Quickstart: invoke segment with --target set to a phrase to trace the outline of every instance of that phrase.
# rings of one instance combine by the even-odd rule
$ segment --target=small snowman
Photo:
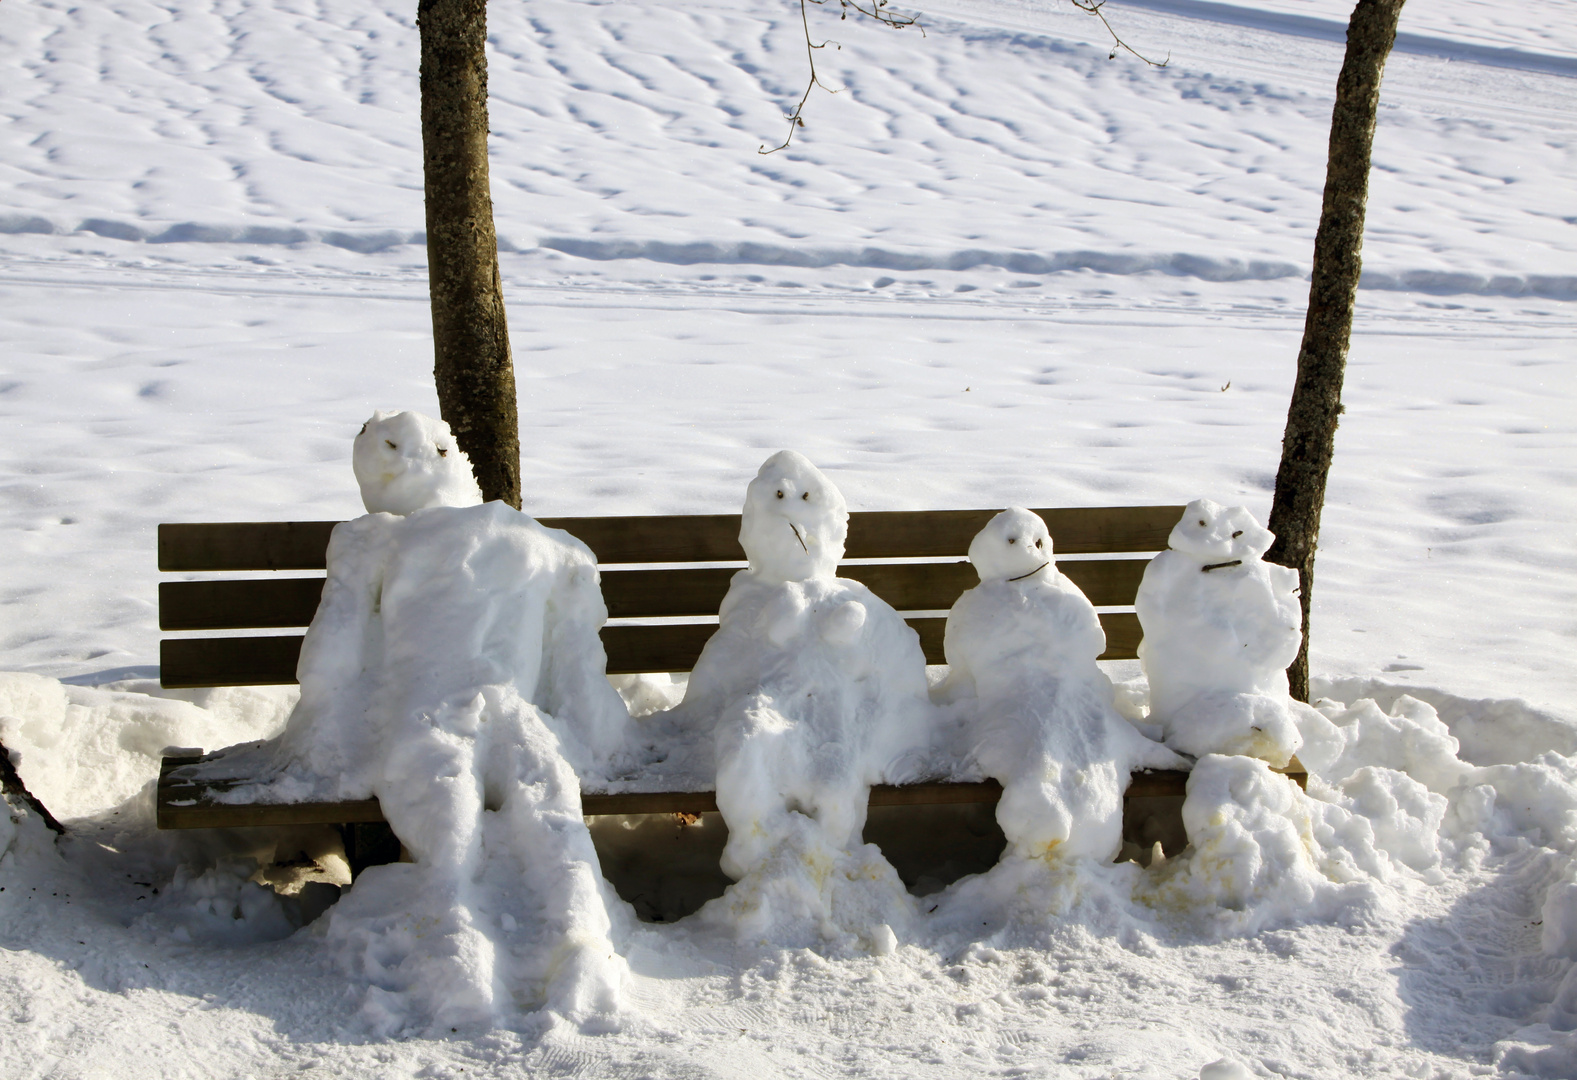
[[[833,909],[875,912],[908,904],[901,884],[875,848],[861,842],[870,784],[910,779],[929,741],[930,715],[922,651],[916,634],[893,609],[862,584],[834,576],[847,535],[848,511],[842,495],[820,470],[799,453],[784,451],[769,457],[748,487],[739,537],[750,566],[735,575],[719,612],[720,625],[696,664],[677,716],[715,731],[717,802],[730,831],[721,867],[738,881],[724,915],[743,933],[789,942],[809,926],[822,938],[843,936]]]
[[[1297,571],[1261,560],[1275,538],[1242,507],[1225,507],[1203,498],[1189,504],[1169,538],[1169,548],[1149,563],[1137,594],[1136,609],[1145,635],[1138,651],[1150,686],[1150,720],[1161,725],[1167,746],[1194,757],[1212,753],[1258,757],[1282,768],[1303,742],[1292,716],[1285,671],[1302,645]]]
[[[1097,613],[1079,588],[1056,569],[1048,528],[1035,513],[1015,506],[995,516],[973,540],[968,554],[981,582],[958,598],[948,616],[944,644],[950,671],[938,694],[951,701],[966,724],[968,753],[986,774],[1001,780],[1004,790],[996,815],[1010,845],[1007,859],[1111,859],[1121,845],[1122,799],[1132,769],[1140,767],[1174,768],[1183,763],[1172,752],[1144,737],[1114,709],[1112,685],[1096,663],[1106,644]]]
[[[353,446],[353,469],[368,513],[389,513],[402,516],[424,509],[440,506],[467,507],[483,501],[467,455],[459,449],[447,423],[413,411],[390,412],[376,411],[356,436]]]

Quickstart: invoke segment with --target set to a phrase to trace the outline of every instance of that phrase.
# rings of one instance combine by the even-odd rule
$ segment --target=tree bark
[[[1341,395],[1359,277],[1371,158],[1382,72],[1395,40],[1403,0],[1358,0],[1349,24],[1345,58],[1338,81],[1329,142],[1327,177],[1315,247],[1309,303],[1269,524],[1277,539],[1266,558],[1299,571],[1304,644],[1288,673],[1293,697],[1306,702],[1309,697],[1308,649],[1314,562],[1322,510],[1339,417],[1343,410]]]
[[[420,81],[428,260],[435,355],[435,377],[441,414],[470,460],[484,498],[521,506],[518,419],[515,382],[497,259],[497,245],[489,187],[486,40],[486,0],[418,0],[418,21],[421,44]]]

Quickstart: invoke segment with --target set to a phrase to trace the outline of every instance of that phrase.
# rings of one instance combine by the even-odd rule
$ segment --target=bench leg
[[[338,826],[353,880],[367,867],[401,861],[402,845],[386,822],[344,824]]]

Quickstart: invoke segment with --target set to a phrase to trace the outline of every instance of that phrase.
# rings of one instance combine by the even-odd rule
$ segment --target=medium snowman
[[[949,675],[939,690],[965,720],[969,752],[981,769],[1004,785],[996,816],[1010,844],[1007,858],[1113,858],[1121,843],[1122,799],[1132,769],[1141,767],[1178,768],[1178,756],[1146,738],[1115,710],[1111,684],[1096,662],[1105,647],[1105,636],[1095,610],[1079,588],[1057,569],[1046,524],[1030,510],[1014,507],[997,514],[974,539],[968,553],[981,583],[963,594],[950,611],[944,636]]]
[[[1293,719],[1285,671],[1302,645],[1297,571],[1261,560],[1275,539],[1244,507],[1225,507],[1202,498],[1189,504],[1168,538],[1169,547],[1148,565],[1135,601],[1144,636],[1138,652],[1150,687],[1150,720],[1161,726],[1168,747],[1196,757],[1211,753],[1248,755],[1282,768],[1303,742]]]
[[[861,842],[870,784],[908,780],[929,742],[931,711],[919,638],[891,607],[858,582],[835,577],[847,534],[848,510],[843,496],[821,471],[799,453],[783,450],[768,459],[748,486],[739,537],[750,566],[735,575],[719,611],[719,628],[699,657],[677,714],[693,722],[714,724],[717,802],[730,832],[720,865],[739,882],[730,911],[743,932],[790,941],[799,927],[816,926],[822,936],[839,936],[833,908],[876,910],[903,899],[902,885],[874,848]],[[865,901],[836,900],[840,880],[875,893]]]

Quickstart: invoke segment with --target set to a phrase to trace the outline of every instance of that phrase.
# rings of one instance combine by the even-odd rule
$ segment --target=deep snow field
[[[423,250],[414,4],[235,0],[9,0],[0,18],[0,736],[20,752],[22,777],[75,835],[53,845],[33,817],[0,828],[0,1076],[1192,1077],[1232,1077],[1577,1076],[1577,690],[1577,378],[1577,20],[1564,0],[1412,0],[1384,82],[1359,308],[1314,592],[1313,667],[1329,714],[1391,733],[1342,760],[1406,771],[1439,800],[1435,834],[1323,841],[1332,880],[1305,903],[1271,883],[1180,908],[1120,874],[1076,882],[1034,921],[921,933],[884,956],[728,948],[672,927],[635,930],[622,1020],[592,1031],[537,1012],[513,1028],[441,1038],[369,1031],[358,1017],[361,989],[326,957],[322,928],[250,885],[229,841],[153,833],[150,788],[164,746],[221,746],[279,731],[292,690],[159,691],[154,530],[159,521],[345,518],[360,513],[350,442],[374,408],[435,411]],[[491,4],[493,193],[520,391],[526,511],[539,514],[735,512],[760,461],[788,446],[820,465],[856,510],[1175,503],[1203,496],[1267,514],[1301,323],[1346,11],[1340,0],[1114,0],[1107,12],[1129,43],[1171,61],[1161,70],[1109,52],[1098,22],[1055,0],[941,0],[923,5],[925,37],[811,12],[824,82],[790,151],[766,156],[806,78],[798,9],[783,0]]]

